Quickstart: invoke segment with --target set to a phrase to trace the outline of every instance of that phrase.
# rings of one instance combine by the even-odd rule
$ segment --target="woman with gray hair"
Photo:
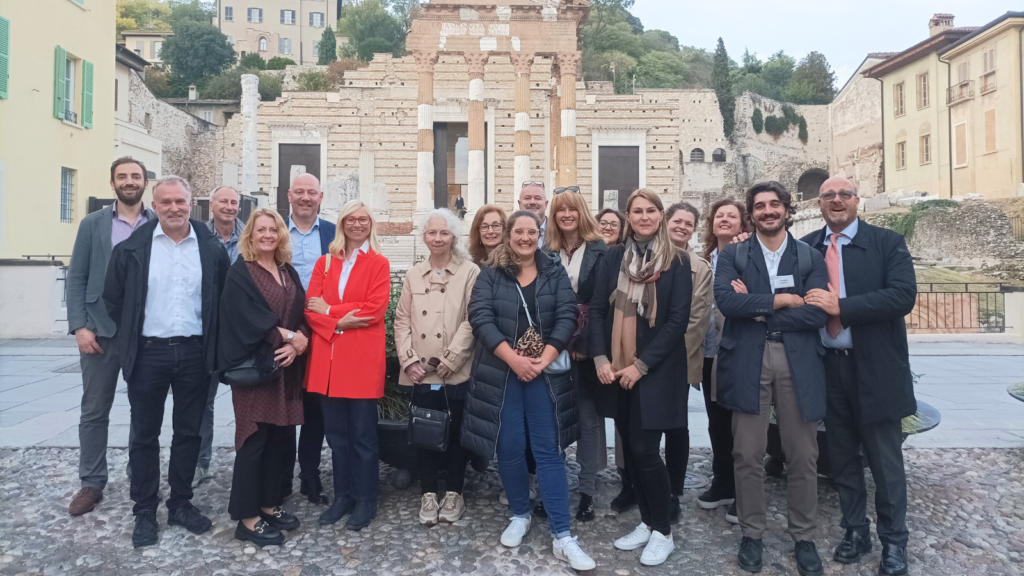
[[[459,440],[474,345],[473,331],[468,319],[468,304],[479,270],[459,243],[460,220],[448,209],[437,209],[427,213],[423,226],[423,240],[430,252],[429,258],[415,265],[407,272],[395,315],[394,329],[397,352],[402,368],[398,384],[411,387],[413,406],[449,412],[448,447],[442,452],[418,448],[417,456],[422,494],[419,517],[421,524],[434,525],[439,521],[456,522],[466,510],[462,494],[467,457]],[[438,476],[444,469],[446,482],[444,497],[438,502]]]

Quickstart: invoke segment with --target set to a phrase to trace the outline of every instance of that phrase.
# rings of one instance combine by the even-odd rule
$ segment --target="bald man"
[[[290,215],[286,221],[292,246],[292,264],[298,273],[304,289],[308,289],[314,266],[317,260],[328,251],[328,247],[335,237],[336,225],[318,217],[320,205],[323,198],[320,182],[314,175],[306,173],[295,177],[288,192]],[[300,493],[308,498],[311,503],[327,504],[323,494],[319,468],[324,437],[323,419],[320,404],[320,394],[304,392],[304,423],[300,430],[297,453],[300,470]],[[291,493],[294,459],[287,471],[284,484],[286,495]]]
[[[538,245],[543,246],[545,230],[546,230],[546,209],[548,201],[546,196],[545,187],[543,182],[524,182],[520,192],[518,203],[520,210],[526,210],[535,214],[541,221],[540,233]]]
[[[875,227],[858,218],[859,199],[855,185],[846,178],[832,177],[822,184],[817,202],[827,226],[802,239],[824,255],[829,275],[829,290],[809,290],[804,302],[824,309],[830,317],[819,333],[825,349],[826,393],[826,425],[831,473],[839,492],[845,536],[834,552],[834,559],[841,563],[856,563],[872,549],[869,520],[866,515],[867,494],[861,452],[866,458],[876,485],[877,533],[882,546],[879,574],[886,576],[907,574],[906,550],[909,534],[906,524],[907,494],[902,448],[902,418],[916,413],[904,318],[914,307],[916,300],[916,279],[910,254],[902,236],[887,229]]]

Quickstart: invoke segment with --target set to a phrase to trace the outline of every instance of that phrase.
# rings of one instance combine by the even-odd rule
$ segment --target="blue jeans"
[[[510,370],[506,384],[505,396],[500,415],[500,426],[497,442],[498,470],[513,514],[518,517],[530,518],[529,474],[525,459],[527,424],[530,444],[535,459],[539,491],[549,517],[550,529],[554,537],[558,538],[570,535],[569,495],[564,453],[559,450],[555,408],[548,385],[543,375],[527,383],[523,382]]]

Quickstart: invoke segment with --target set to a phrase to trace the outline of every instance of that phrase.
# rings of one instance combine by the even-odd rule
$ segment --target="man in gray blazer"
[[[73,497],[68,513],[75,516],[91,511],[101,499],[108,477],[106,454],[110,410],[113,402],[120,366],[116,342],[116,326],[107,313],[102,297],[107,268],[113,247],[130,236],[134,230],[157,217],[141,201],[148,184],[147,171],[142,162],[126,156],[115,160],[111,166],[111,187],[118,198],[114,203],[84,217],[80,224],[66,281],[69,333],[74,334],[80,350],[83,386],[79,432],[81,490]]]

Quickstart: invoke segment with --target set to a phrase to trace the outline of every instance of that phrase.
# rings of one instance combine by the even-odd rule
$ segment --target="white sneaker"
[[[644,547],[649,541],[651,537],[652,531],[643,521],[629,534],[619,538],[614,541],[615,548],[626,551],[632,551]]]
[[[501,544],[507,547],[515,547],[520,545],[523,538],[531,528],[531,518],[525,518],[513,517],[509,525],[503,533],[501,537]]]
[[[649,566],[656,566],[664,563],[674,548],[674,543],[671,535],[666,536],[657,531],[652,530],[650,539],[641,555],[640,561],[642,565]]]
[[[439,506],[435,493],[424,493],[421,499],[421,507],[419,513],[419,520],[422,525],[432,526],[438,524]]]
[[[567,562],[574,570],[593,570],[596,566],[596,562],[582,550],[577,540],[578,537],[567,537],[553,539],[552,547],[554,556],[558,559]]]
[[[501,490],[499,496],[499,500],[500,504],[507,506],[509,504],[505,490]],[[537,498],[537,491],[535,487],[531,484],[530,491],[530,497],[531,501],[535,501]]]

